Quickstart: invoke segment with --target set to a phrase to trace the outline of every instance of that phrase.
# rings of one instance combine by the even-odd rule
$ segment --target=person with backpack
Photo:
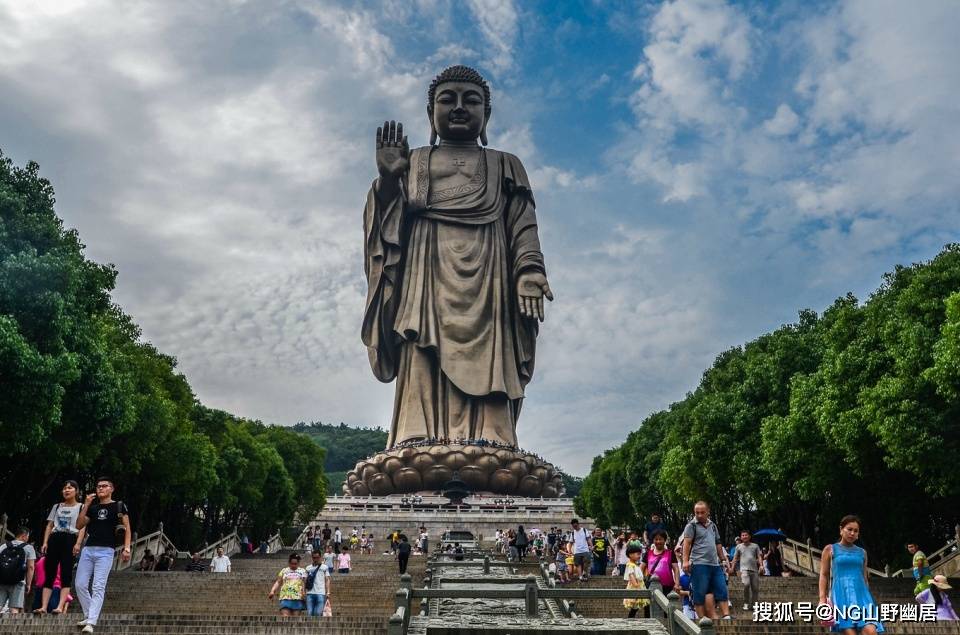
[[[67,480],[62,487],[62,501],[53,506],[48,516],[40,553],[44,556],[44,580],[41,605],[34,613],[42,614],[47,612],[47,607],[53,594],[54,584],[59,569],[61,586],[60,601],[52,613],[59,614],[63,612],[72,586],[74,562],[84,537],[85,531],[76,527],[82,505],[79,501],[80,491],[76,481]]]
[[[312,564],[307,566],[306,592],[307,612],[308,616],[322,616],[326,601],[330,593],[331,578],[329,569],[323,561],[323,554],[318,548],[312,551]]]
[[[716,526],[710,519],[710,506],[703,500],[696,502],[694,506],[694,517],[685,527],[682,534],[682,569],[690,575],[694,607],[699,617],[707,616],[711,619],[717,619],[715,607],[719,606],[724,619],[732,619],[729,606],[727,580],[725,574],[729,561]],[[714,605],[707,605],[707,597],[712,594],[714,599]]]
[[[589,572],[591,568],[592,562],[591,552],[593,547],[591,534],[587,529],[580,526],[578,518],[571,519],[571,541],[574,545],[574,567],[570,577],[578,577],[580,581],[585,581],[589,579]]]
[[[23,611],[26,595],[30,593],[37,556],[35,549],[29,543],[30,530],[26,527],[20,527],[14,540],[0,544],[0,607],[9,602],[10,612],[15,614]]]
[[[87,540],[81,551],[76,576],[77,595],[85,617],[78,623],[84,633],[93,633],[99,618],[105,596],[108,578],[113,565],[117,542],[124,544],[120,555],[124,563],[131,559],[131,531],[127,508],[122,502],[113,500],[114,485],[112,479],[100,476],[96,483],[96,493],[87,495],[77,521],[77,528],[86,530]]]

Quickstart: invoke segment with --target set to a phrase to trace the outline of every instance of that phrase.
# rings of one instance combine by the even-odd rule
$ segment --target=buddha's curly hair
[[[434,105],[434,101],[437,87],[443,83],[460,81],[474,83],[482,88],[484,96],[484,107],[485,119],[489,120],[491,109],[491,96],[489,86],[479,72],[472,68],[464,65],[455,65],[447,68],[437,75],[431,83],[428,90],[428,102],[427,106],[428,114],[432,120]]]

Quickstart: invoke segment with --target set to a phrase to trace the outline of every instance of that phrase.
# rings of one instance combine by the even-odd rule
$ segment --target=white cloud
[[[492,68],[498,71],[509,71],[514,65],[514,54],[513,50],[518,33],[518,14],[512,0],[469,0],[469,6],[477,25],[487,42],[493,49],[493,54],[489,61]]]
[[[649,42],[634,75],[639,84],[632,98],[638,129],[629,142],[633,156],[628,173],[637,180],[655,183],[662,189],[664,202],[685,203],[708,196],[717,212],[754,223],[788,236],[798,225],[815,218],[832,222],[877,214],[899,219],[904,235],[931,230],[945,209],[944,202],[960,195],[960,182],[955,178],[960,154],[960,128],[951,123],[960,118],[960,78],[951,65],[960,52],[954,33],[960,24],[957,14],[941,4],[918,5],[845,3],[823,16],[812,17],[792,27],[803,35],[795,53],[799,62],[793,106],[781,101],[774,115],[764,121],[748,114],[759,90],[747,69],[766,54],[760,43],[775,40],[755,36],[757,29],[741,9],[722,3],[679,0],[662,5],[649,24]],[[867,249],[871,241],[859,241],[852,247]],[[930,209],[929,214],[916,214],[918,205]]]
[[[357,7],[330,2],[285,4],[217,2],[188,7],[171,3],[61,2],[0,2],[0,125],[7,133],[4,151],[20,163],[36,158],[57,187],[59,211],[84,239],[93,258],[118,264],[117,298],[159,348],[177,357],[203,402],[248,416],[285,423],[310,418],[387,426],[394,387],[374,381],[358,333],[363,301],[361,206],[374,172],[372,132],[386,118],[403,120],[413,144],[427,141],[424,90],[440,65],[489,57],[488,67],[506,79],[496,86],[491,145],[520,156],[534,184],[550,283],[556,294],[538,343],[537,371],[518,428],[523,444],[582,474],[595,453],[620,442],[647,414],[683,396],[719,351],[791,318],[800,306],[821,307],[848,289],[871,289],[894,262],[929,254],[960,231],[958,164],[960,156],[956,16],[941,4],[842,5],[823,16],[791,18],[791,47],[780,49],[780,89],[771,88],[764,65],[779,34],[769,32],[760,7],[748,11],[722,2],[682,0],[664,3],[647,16],[643,53],[634,66],[631,129],[615,131],[622,141],[603,156],[558,156],[549,135],[564,127],[551,107],[541,111],[543,66],[524,70],[518,4],[477,1],[469,5],[487,46],[466,50],[450,39],[453,5],[442,0]],[[609,69],[575,96],[618,100],[626,69]],[[598,112],[596,121],[614,122],[618,109]]]
[[[424,79],[397,63],[390,39],[367,13],[331,7],[305,13],[246,5],[211,5],[187,18],[164,5],[93,4],[57,15],[13,13],[15,20],[0,41],[0,52],[16,51],[14,62],[0,54],[0,76],[12,100],[32,104],[41,129],[48,127],[74,155],[45,157],[40,143],[28,149],[44,166],[73,159],[63,179],[56,179],[60,210],[69,225],[78,226],[93,258],[117,263],[120,273],[116,297],[159,348],[178,357],[181,367],[206,403],[279,423],[320,417],[366,424],[388,424],[390,391],[372,379],[358,332],[363,303],[361,212],[365,192],[374,175],[372,140],[377,122],[388,116],[407,121],[411,135],[425,136],[422,108]],[[250,56],[250,67],[222,60],[256,43],[242,39],[251,18],[267,26],[275,56]],[[87,181],[79,178],[77,165],[95,166]],[[219,33],[215,44],[206,37],[209,32]]]
[[[542,192],[557,188],[563,190],[571,189],[588,190],[597,186],[598,179],[596,175],[581,176],[574,171],[543,163],[542,156],[534,141],[530,123],[525,123],[518,126],[507,128],[498,133],[491,134],[491,146],[511,153],[519,157],[524,164],[534,192]]]
[[[773,117],[763,123],[764,129],[770,134],[776,136],[782,136],[791,134],[795,132],[799,126],[800,120],[796,113],[786,104],[780,104],[777,109]]]

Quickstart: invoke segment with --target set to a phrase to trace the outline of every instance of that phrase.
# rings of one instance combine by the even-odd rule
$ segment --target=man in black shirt
[[[652,542],[654,534],[660,531],[667,533],[666,525],[662,521],[661,516],[655,511],[651,516],[651,521],[645,525],[643,536],[644,544],[648,546]]]
[[[102,477],[97,480],[96,493],[87,495],[76,524],[77,528],[86,530],[87,540],[81,552],[76,577],[77,595],[84,613],[84,619],[78,623],[84,633],[93,633],[103,605],[108,577],[112,568],[118,539],[124,543],[120,558],[126,563],[131,557],[131,531],[127,509],[123,503],[112,499],[114,485],[111,479]],[[118,537],[122,527],[122,538]]]
[[[187,564],[185,570],[193,572],[202,572],[206,570],[206,568],[202,562],[200,556],[200,554],[195,552],[191,556],[191,560]]]
[[[399,567],[399,572],[401,575],[406,573],[409,558],[411,551],[411,546],[406,535],[400,535],[400,541],[397,547],[397,556]]]

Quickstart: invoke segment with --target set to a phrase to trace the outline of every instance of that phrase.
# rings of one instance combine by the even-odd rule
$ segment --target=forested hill
[[[356,462],[383,450],[387,442],[387,432],[381,428],[360,428],[348,426],[342,422],[338,425],[318,422],[305,423],[301,422],[295,425],[293,429],[310,437],[319,445],[326,450],[325,469],[328,479],[329,493],[341,493],[341,485],[346,473],[355,466]]]
[[[384,450],[387,440],[387,432],[381,428],[359,428],[348,426],[342,422],[338,425],[318,422],[305,423],[301,422],[293,426],[294,430],[311,437],[315,442],[326,450],[325,472],[328,479],[328,494],[340,494],[342,484],[347,472],[355,466],[356,462]],[[567,496],[573,497],[579,493],[583,478],[564,474],[564,484]]]

